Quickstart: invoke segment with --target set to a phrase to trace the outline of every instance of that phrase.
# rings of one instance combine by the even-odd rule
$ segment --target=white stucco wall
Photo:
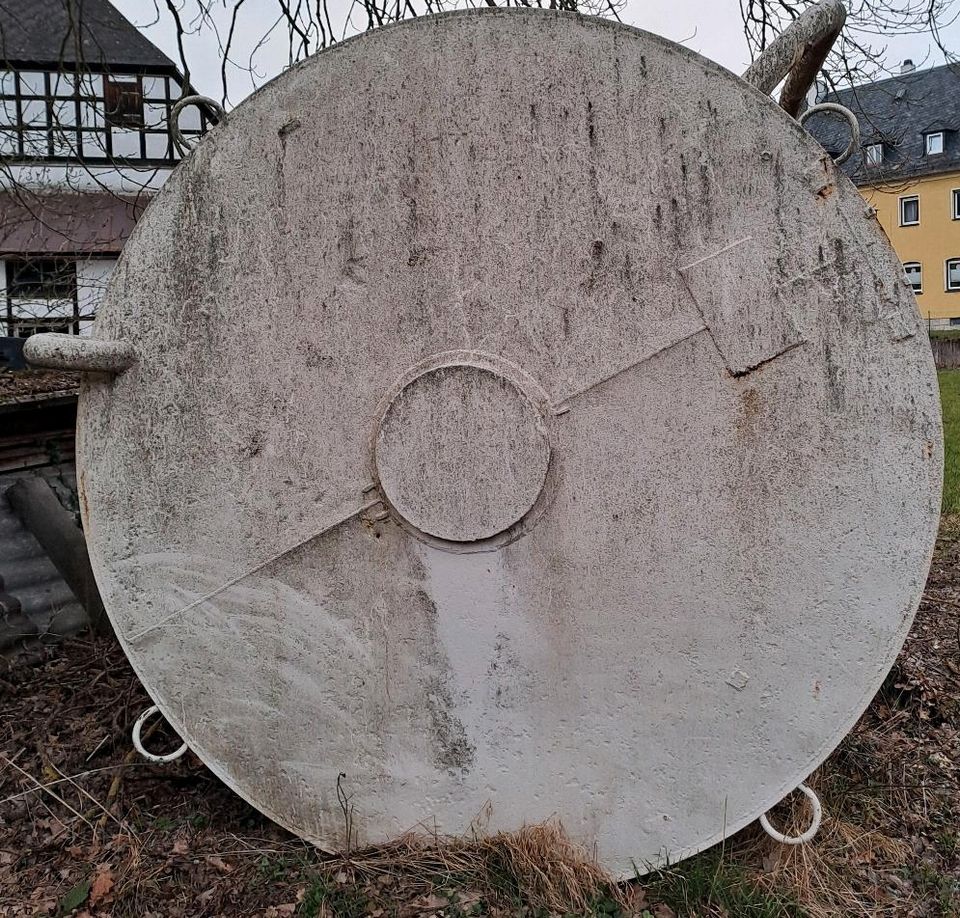
[[[109,166],[38,164],[8,165],[0,176],[0,189],[26,188],[40,190],[75,191],[110,191],[122,194],[134,195],[143,191],[155,191],[162,187],[173,167],[155,168],[118,168]]]
[[[117,262],[117,258],[90,258],[77,261],[77,291],[79,311],[81,315],[95,315],[105,292],[108,281]],[[92,320],[81,320],[79,331],[80,335],[89,335],[92,327]]]

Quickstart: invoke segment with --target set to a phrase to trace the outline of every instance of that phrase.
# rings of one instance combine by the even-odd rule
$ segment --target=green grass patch
[[[804,918],[806,913],[796,901],[784,893],[762,888],[744,869],[724,858],[722,851],[709,850],[676,866],[642,878],[648,900],[666,904],[681,918],[692,918],[704,914],[725,914],[742,918]]]
[[[297,913],[308,918],[316,918],[325,912],[331,914],[337,918],[363,918],[368,912],[368,901],[362,890],[351,884],[339,884],[333,879],[322,875],[314,878],[307,888]]]
[[[960,514],[960,369],[947,369],[938,372],[943,417],[944,437],[944,481],[942,509],[944,514]]]

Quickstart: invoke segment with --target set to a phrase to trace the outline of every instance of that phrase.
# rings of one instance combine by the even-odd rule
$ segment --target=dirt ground
[[[676,867],[627,885],[615,887],[566,840],[559,825],[536,826],[518,835],[448,841],[412,837],[388,849],[356,852],[347,857],[324,858],[244,804],[189,754],[174,765],[150,766],[130,751],[130,726],[150,701],[115,644],[82,640],[28,647],[0,664],[0,915],[161,916],[414,916],[456,918],[478,915],[710,916],[960,916],[960,520],[946,520],[917,621],[895,668],[862,720],[812,780],[826,807],[823,828],[813,843],[798,849],[775,845],[753,825],[718,847]],[[777,819],[804,821],[801,804],[782,807]],[[177,740],[159,730],[149,740],[154,747],[172,748]]]

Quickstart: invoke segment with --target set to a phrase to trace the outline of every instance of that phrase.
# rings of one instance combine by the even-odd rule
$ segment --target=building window
[[[918,225],[920,221],[919,210],[919,197],[916,195],[899,197],[900,225],[904,226]]]
[[[955,220],[960,220],[960,189],[954,189],[952,192],[952,218]]]
[[[12,298],[25,299],[39,298],[52,300],[73,298],[76,290],[75,262],[52,258],[24,259],[9,260],[7,266],[9,274],[8,293]]]
[[[98,73],[79,73],[0,70],[0,158],[16,162],[33,162],[37,160],[110,164],[145,161],[159,165],[173,163],[179,158],[169,135],[168,115],[182,91],[176,78],[160,75],[121,76]],[[191,140],[199,137],[207,125],[205,112],[190,106],[182,114],[180,124],[181,132]]]
[[[944,153],[944,136],[943,132],[933,132],[925,135],[925,149],[926,155],[934,155]]]
[[[960,291],[960,258],[946,260],[946,291]]]
[[[918,294],[922,293],[922,267],[920,263],[912,262],[908,262],[903,265],[905,275],[908,282],[913,290],[914,294]]]
[[[51,333],[70,334],[74,333],[73,323],[62,319],[51,318],[43,319],[19,317],[13,320],[11,329],[12,333],[11,337],[27,338],[36,333]]]
[[[138,80],[122,81],[105,76],[103,80],[104,88],[105,113],[107,124],[118,127],[142,127],[144,123],[143,99]]]
[[[64,333],[78,333],[81,316],[78,309],[76,263],[67,259],[37,257],[6,259],[7,288],[6,293],[7,322],[10,336],[25,337],[40,331],[52,331]]]
[[[877,143],[875,144],[870,144],[865,147],[865,160],[867,165],[872,167],[881,166],[883,159],[883,143]]]

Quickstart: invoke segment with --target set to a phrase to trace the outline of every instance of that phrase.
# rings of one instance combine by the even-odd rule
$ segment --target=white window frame
[[[920,224],[920,210],[919,195],[907,195],[899,197],[899,226],[915,226]],[[904,218],[904,207],[905,203],[911,201],[916,201],[917,207],[917,220],[908,222]]]
[[[956,220],[960,220],[960,188],[952,189],[951,195],[952,205],[952,219]]]
[[[953,286],[951,285],[950,276],[950,265],[955,264],[960,271],[960,257],[947,259],[945,263],[945,290],[948,292],[960,292],[960,282]]]
[[[866,145],[864,149],[864,159],[867,166],[872,167],[877,167],[883,164],[883,142]]]
[[[941,155],[945,150],[945,136],[943,131],[938,131],[925,134],[924,141],[925,155]],[[939,138],[939,150],[933,151],[930,149],[933,138]]]
[[[922,284],[922,264],[918,262],[904,262],[903,265],[904,273],[908,284],[916,295],[923,293]],[[916,268],[918,271],[920,282],[919,287],[914,287],[906,273],[907,268]]]

